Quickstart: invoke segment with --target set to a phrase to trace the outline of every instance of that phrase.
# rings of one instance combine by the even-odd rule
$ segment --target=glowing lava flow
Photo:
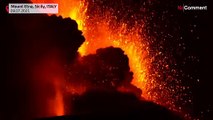
[[[42,108],[40,105],[39,110],[39,111],[41,114],[41,115],[37,117],[44,117],[43,115],[45,115],[45,117],[54,116],[57,116],[64,115],[65,111],[64,110],[63,96],[62,92],[64,76],[62,64],[57,52],[53,52],[48,55],[40,61],[37,62],[37,64],[34,69],[35,70],[34,73],[35,82],[38,87],[39,91],[38,89],[37,91],[39,94],[39,99],[43,104]],[[42,92],[40,93],[38,91]]]

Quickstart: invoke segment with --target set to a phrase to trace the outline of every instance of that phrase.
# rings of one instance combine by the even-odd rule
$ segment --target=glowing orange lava
[[[145,34],[143,33],[144,23],[139,21],[134,21],[134,25],[132,27],[128,27],[128,23],[124,22],[118,22],[116,16],[113,16],[110,11],[104,11],[102,15],[98,14],[92,14],[88,13],[88,4],[86,0],[68,0],[64,1],[60,0],[32,0],[33,2],[38,3],[43,3],[41,2],[50,3],[59,3],[59,15],[65,17],[69,17],[77,21],[79,30],[82,30],[84,36],[86,40],[78,50],[82,56],[94,53],[97,49],[112,46],[121,48],[129,58],[129,65],[131,70],[134,74],[132,84],[141,89],[143,93],[142,92],[142,96],[147,100],[153,101],[153,102],[161,104],[168,104],[166,102],[167,100],[162,101],[158,100],[163,97],[167,97],[166,92],[162,90],[159,95],[154,89],[157,87],[164,87],[156,83],[156,77],[159,73],[151,73],[150,71],[152,62],[154,58],[150,57],[150,52],[149,43]],[[55,97],[60,96],[58,93]],[[162,96],[163,93],[166,96]]]
[[[104,48],[110,46],[118,47],[125,51],[129,58],[129,63],[130,67],[134,74],[134,79],[132,83],[139,88],[141,88],[143,92],[143,96],[145,99],[155,101],[155,97],[151,93],[151,88],[155,86],[150,79],[149,74],[149,66],[151,62],[151,58],[149,58],[149,50],[148,43],[141,37],[143,24],[137,23],[131,29],[127,29],[127,23],[121,23],[115,26],[111,26],[110,22],[114,22],[112,17],[109,12],[104,18],[99,17],[99,15],[95,15],[92,19],[86,14],[87,10],[87,4],[85,0],[68,0],[64,1],[46,0],[40,1],[42,0],[33,0],[33,2],[42,3],[42,2],[57,3],[59,4],[59,15],[62,15],[64,17],[69,17],[77,21],[79,29],[83,31],[84,36],[86,40],[83,44],[79,49],[80,55],[85,55],[93,53],[99,48]]]
[[[155,96],[151,95],[150,92],[150,88],[152,87],[156,87],[151,82],[149,75],[149,66],[151,62],[151,58],[149,58],[149,49],[148,44],[141,35],[142,34],[143,23],[135,23],[134,27],[130,28],[127,28],[127,23],[116,23],[116,22],[112,15],[107,10],[104,17],[100,17],[97,13],[97,15],[91,15],[94,17],[92,17],[88,14],[87,13],[87,3],[85,0],[81,0],[78,5],[72,6],[69,8],[73,8],[69,14],[70,15],[68,16],[77,21],[80,30],[82,30],[85,38],[87,39],[79,49],[79,51],[82,56],[90,54],[95,52],[97,49],[111,46],[118,47],[125,51],[125,54],[127,54],[129,58],[129,64],[131,69],[134,73],[134,78],[132,83],[139,88],[141,88],[143,92],[143,96],[145,99],[155,101]],[[67,18],[67,15],[63,16]],[[75,4],[75,0],[73,0],[74,2]],[[110,23],[114,23],[113,25]]]
[[[63,86],[64,86],[63,81],[65,79],[64,77],[63,66],[61,61],[59,57],[57,52],[52,52],[54,53],[49,53],[49,55],[46,55],[42,60],[38,61],[34,69],[35,70],[34,73],[35,82],[39,90],[37,91],[39,95],[38,99],[44,104],[40,104],[38,105],[44,105],[41,107],[42,106],[39,107],[39,111],[41,114],[41,116],[37,116],[40,117],[44,117],[43,115],[45,115],[45,117],[64,115],[64,106],[62,90]]]

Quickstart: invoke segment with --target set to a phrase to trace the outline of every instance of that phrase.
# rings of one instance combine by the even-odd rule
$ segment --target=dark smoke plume
[[[77,50],[84,41],[84,37],[82,36],[82,32],[77,29],[77,23],[69,18],[64,19],[61,17],[42,15],[11,15],[6,12],[5,7],[9,2],[21,2],[19,1],[6,1],[8,2],[0,1],[0,38],[1,68],[1,74],[0,93],[1,97],[0,102],[0,120],[8,119],[7,120],[13,119],[28,120],[37,117],[42,117],[51,115],[51,113],[46,113],[47,109],[48,99],[54,98],[56,92],[53,85],[54,81],[49,80],[37,75],[45,75],[46,70],[49,73],[56,74],[63,73],[62,69],[56,69],[64,66],[62,65],[72,61],[78,53],[77,54]]]
[[[79,84],[87,86],[87,89],[99,89],[112,90],[122,88],[126,88],[127,92],[129,90],[139,96],[141,95],[141,90],[132,85],[131,82],[133,78],[133,74],[130,70],[128,60],[128,58],[120,48],[119,48],[107,47],[109,48],[104,48],[96,50],[96,54],[92,54],[81,58],[76,62],[70,66],[69,71],[70,83],[73,84]]]

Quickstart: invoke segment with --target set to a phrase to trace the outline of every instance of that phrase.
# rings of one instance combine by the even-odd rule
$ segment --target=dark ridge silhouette
[[[143,101],[139,100],[136,96],[130,93],[124,93],[113,91],[89,91],[84,94],[75,100],[73,106],[73,114],[86,116],[97,117],[101,118],[102,117],[109,117],[113,118],[115,116],[123,118],[128,117],[126,118],[133,119],[149,119],[170,120],[180,120],[181,118],[172,112],[165,108],[155,104],[151,102]]]
[[[95,90],[95,91],[91,90],[93,91],[89,91],[78,97],[73,100],[72,113],[72,115],[68,116],[55,117],[49,118],[39,119],[42,120],[77,120],[98,119],[118,119],[139,120],[155,120],[153,119],[162,120],[181,120],[184,118],[181,118],[178,114],[171,111],[161,106],[155,104],[151,102],[143,101],[139,100],[136,96],[130,93],[124,93],[113,91],[99,91]]]

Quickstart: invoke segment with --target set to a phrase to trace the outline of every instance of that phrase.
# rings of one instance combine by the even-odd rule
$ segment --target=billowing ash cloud
[[[87,90],[83,94],[77,95],[73,95],[66,101],[68,108],[72,108],[71,113],[67,113],[73,115],[71,116],[67,116],[62,119],[71,119],[74,115],[76,119],[96,119],[107,118],[111,119],[120,118],[130,119],[134,118],[141,119],[171,119],[178,120],[182,119],[179,116],[165,108],[157,105],[151,102],[144,101],[139,98],[141,94],[141,90],[132,85],[131,84],[133,74],[130,70],[128,63],[128,58],[120,48],[108,47],[106,48],[102,48],[97,50],[95,54],[91,54],[80,58],[73,64],[69,66],[69,79],[68,83],[77,86],[81,85],[87,87]],[[68,106],[70,101],[70,107]]]
[[[15,119],[28,120],[37,117],[42,117],[55,115],[53,109],[54,105],[47,105],[51,104],[50,99],[54,99],[56,95],[55,85],[60,79],[63,74],[63,65],[73,60],[77,54],[77,50],[84,41],[82,34],[77,28],[77,23],[73,20],[66,18],[65,20],[61,17],[42,15],[9,15],[5,10],[5,6],[8,4],[1,0],[0,5],[0,41],[1,39],[0,47],[1,57],[0,61],[1,65],[0,90],[1,97],[0,102],[0,120],[9,119]],[[6,1],[9,2],[21,2],[19,1]]]
[[[91,54],[87,56],[85,56],[81,58],[74,64],[70,65],[69,72],[69,80],[70,84],[79,84],[87,86],[87,89],[95,89],[116,90],[123,90],[130,91],[134,93],[139,96],[141,95],[141,90],[132,85],[131,82],[133,78],[133,73],[130,71],[128,58],[120,48],[109,47],[107,48],[102,48],[97,50],[95,54]]]

